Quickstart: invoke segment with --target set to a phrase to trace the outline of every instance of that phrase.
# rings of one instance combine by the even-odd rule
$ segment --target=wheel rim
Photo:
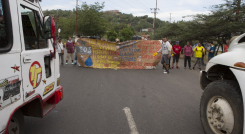
[[[206,110],[207,116],[207,120],[210,126],[214,133],[221,133],[230,134],[232,131],[234,127],[234,116],[233,111],[230,105],[227,100],[220,96],[213,96],[209,101],[207,107],[207,112]]]
[[[8,133],[11,134],[19,134],[19,123],[17,119],[13,117],[12,117],[9,124],[8,129]]]

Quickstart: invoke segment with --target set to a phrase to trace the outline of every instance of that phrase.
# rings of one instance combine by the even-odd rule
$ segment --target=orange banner
[[[160,49],[162,45],[160,41],[156,40],[146,41],[148,40],[140,40],[127,42],[123,42],[119,44],[114,43],[105,41],[98,40],[92,39],[82,38],[77,41],[76,45],[76,49],[78,61],[81,66],[86,67],[92,68],[115,69],[155,69],[156,65],[160,62],[161,58],[160,54],[154,57],[151,55]]]

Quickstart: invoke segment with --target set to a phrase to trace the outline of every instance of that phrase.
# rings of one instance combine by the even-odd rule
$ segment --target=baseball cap
[[[176,44],[179,44],[179,41],[176,41]]]

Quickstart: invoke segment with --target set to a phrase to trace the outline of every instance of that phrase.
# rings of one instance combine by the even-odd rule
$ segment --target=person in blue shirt
[[[206,52],[210,52],[208,54],[208,61],[214,57],[215,52],[215,48],[213,44],[213,42],[208,43],[210,44],[210,48],[206,50],[208,51]]]

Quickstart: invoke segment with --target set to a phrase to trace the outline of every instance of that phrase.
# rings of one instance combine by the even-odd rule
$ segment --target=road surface
[[[183,65],[183,61],[181,58],[180,63],[180,70],[170,70],[170,74],[163,74],[160,63],[155,70],[121,70],[99,69],[90,69],[76,66],[68,65],[61,67],[61,84],[64,89],[64,99],[57,105],[55,109],[42,119],[29,117],[25,117],[25,130],[26,134],[112,134],[128,134],[132,133],[147,134],[204,134],[199,117],[199,104],[202,92],[199,85],[199,70],[184,70]]]

